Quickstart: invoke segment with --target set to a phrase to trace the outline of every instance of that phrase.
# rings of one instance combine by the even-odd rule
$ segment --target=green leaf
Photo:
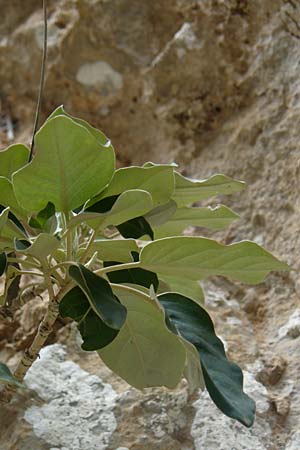
[[[22,144],[13,144],[3,151],[0,152],[0,176],[5,178],[10,179],[13,173],[18,170],[22,167],[27,164],[29,157],[29,152],[30,154],[29,148]]]
[[[152,227],[158,227],[164,224],[169,221],[176,211],[177,209],[177,203],[172,200],[169,201],[169,202],[163,205],[161,205],[155,208],[151,211],[146,214],[145,218]]]
[[[15,245],[16,251],[36,258],[41,261],[43,261],[56,250],[57,250],[60,245],[60,241],[54,236],[46,233],[40,233],[34,240],[30,246],[30,242],[22,240],[16,240]]]
[[[26,237],[19,227],[10,219],[10,213],[9,208],[6,208],[0,212],[0,248],[2,249],[9,248],[13,249],[14,247],[13,243],[15,238],[22,238]]]
[[[47,206],[34,217],[31,217],[30,222],[29,220],[29,225],[34,228],[45,231],[52,234],[56,231],[57,227],[57,219],[55,215],[55,206],[50,202],[48,202]]]
[[[110,225],[114,225],[117,226],[127,221],[137,217],[149,211],[153,207],[151,196],[148,192],[139,190],[131,190],[123,193],[118,197],[109,211],[101,213],[93,212],[82,212],[70,220],[70,225],[85,221],[93,228],[101,227],[103,229]]]
[[[137,189],[145,191],[151,194],[153,201],[153,205],[156,206],[167,203],[174,191],[174,178],[173,167],[166,165],[158,165],[151,167],[144,168],[142,167],[130,167],[118,169],[115,173],[108,187],[98,196],[90,201],[87,206],[90,206],[103,198],[121,194],[124,191]]]
[[[184,339],[182,339],[186,349],[187,357],[186,366],[184,372],[184,376],[188,382],[190,391],[193,392],[198,389],[205,390],[205,382],[199,357],[197,350],[192,344]]]
[[[190,298],[201,305],[203,305],[205,301],[204,294],[202,289],[198,281],[186,280],[184,277],[168,275],[164,275],[159,277],[162,281],[166,283],[169,287],[168,291],[175,292],[181,294]]]
[[[175,293],[167,293],[159,296],[158,299],[165,309],[171,321],[176,327],[179,333],[189,342],[194,345],[198,352],[207,389],[212,399],[221,411],[228,416],[237,420],[249,428],[253,423],[255,415],[255,403],[243,391],[243,374],[239,367],[235,364],[228,361],[221,340],[215,335],[214,326],[208,314],[205,310],[188,298]]]
[[[229,245],[228,246],[220,244],[213,240],[199,237],[184,236],[182,237],[174,237],[157,240],[146,245],[142,250],[140,255],[141,267],[154,272],[162,276],[166,275],[194,280],[199,280],[211,276],[220,275],[250,284],[256,284],[262,282],[268,273],[275,270],[289,270],[289,266],[281,262],[264,249],[255,243],[246,241]]]
[[[87,297],[93,310],[101,319],[105,324],[111,328],[119,330],[126,320],[126,308],[120,303],[113,293],[109,283],[103,278],[95,274],[80,264],[71,266],[69,270],[70,275],[82,290]]]
[[[10,207],[11,210],[20,217],[24,218],[28,218],[27,217],[26,211],[22,208],[19,205],[14,192],[12,183],[7,178],[1,177],[0,178],[0,204],[6,207]]]
[[[115,285],[112,289],[128,311],[126,322],[115,340],[109,345],[98,352],[101,358],[108,367],[132,386],[139,389],[155,386],[165,386],[171,388],[175,388],[181,379],[185,364],[186,358],[185,348],[179,338],[169,331],[165,324],[165,314],[156,301],[139,291],[125,286]]]
[[[220,174],[215,175],[205,180],[198,180],[186,178],[177,172],[175,172],[175,191],[171,198],[176,201],[176,202],[179,207],[191,204],[200,200],[206,199],[220,194],[225,195],[241,191],[245,188],[245,183]]]
[[[156,274],[153,272],[138,268],[135,269],[128,269],[115,271],[107,274],[107,276],[110,282],[118,284],[123,283],[127,283],[139,285],[150,288],[152,284],[156,292],[158,287],[159,282]],[[112,261],[104,261],[104,267],[107,267],[120,264],[120,262]],[[134,261],[137,262],[139,259],[139,255],[137,252],[133,252]]]
[[[147,221],[143,216],[142,216],[127,221],[117,226],[117,228],[120,234],[125,238],[132,238],[137,239],[141,238],[145,236],[149,236],[153,241],[154,237],[154,233],[151,227]]]
[[[104,261],[108,261],[110,260],[114,261],[118,260],[122,263],[130,262],[134,261],[131,252],[138,252],[139,249],[135,240],[133,239],[120,239],[116,240],[106,239],[96,239],[93,243],[91,247],[91,253],[98,252],[98,256],[100,260]]]
[[[180,235],[187,227],[192,226],[204,227],[215,230],[220,230],[225,228],[238,218],[240,217],[230,209],[223,205],[214,209],[207,207],[208,208],[187,207],[179,208],[168,222],[161,226],[155,228],[155,237],[156,239],[164,237]]]
[[[88,131],[89,131],[92,136],[103,146],[107,148],[111,147],[111,141],[99,130],[91,126],[89,123],[82,119],[76,118],[67,113],[64,109],[62,105],[55,110],[53,112],[49,117],[47,120],[49,120],[55,117],[60,116],[65,116],[71,119],[76,123],[82,126]]]
[[[80,206],[90,198],[103,190],[113,176],[115,160],[113,148],[104,146],[84,127],[66,116],[57,116],[47,121],[35,136],[36,155],[32,162],[21,169],[13,175],[13,184],[17,200],[23,208],[29,211],[41,211],[50,201],[54,204],[57,211],[62,211],[66,213]],[[84,161],[84,169],[80,162]]]
[[[7,259],[5,251],[4,253],[3,251],[0,255],[0,277],[5,273],[7,265]]]
[[[119,331],[107,326],[101,319],[98,314],[95,313],[90,304],[88,299],[79,287],[75,287],[64,296],[59,305],[59,310],[61,317],[69,317],[78,323],[78,328],[81,334],[83,340],[82,349],[88,351],[98,350],[104,347],[113,341],[117,335]]]
[[[24,385],[18,381],[16,379],[12,374],[8,367],[4,364],[0,362],[0,383],[2,383],[16,386],[22,388],[24,388]]]

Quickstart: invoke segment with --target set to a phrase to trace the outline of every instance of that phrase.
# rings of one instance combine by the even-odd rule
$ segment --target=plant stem
[[[122,270],[126,270],[140,267],[140,261],[136,262],[129,263],[121,264],[106,267],[105,268],[99,269],[94,272],[95,274],[100,275],[111,272]]]
[[[36,335],[32,344],[29,349],[26,350],[15,371],[14,376],[18,381],[22,382],[27,372],[38,357],[41,349],[44,345],[47,339],[51,333],[59,313],[59,303],[66,293],[73,287],[73,283],[69,283],[61,289],[59,293],[50,300],[47,312],[43,320],[40,324]],[[7,387],[0,392],[0,401],[9,403],[16,389],[14,386],[5,386]]]
[[[45,75],[47,56],[47,36],[48,32],[47,27],[47,0],[43,0],[43,5],[44,27],[44,34],[43,53],[41,71],[40,77],[40,81],[38,97],[36,112],[33,133],[31,147],[29,159],[29,163],[31,161],[33,156],[34,146],[35,135],[38,128],[39,119],[41,108],[42,99],[45,79]]]

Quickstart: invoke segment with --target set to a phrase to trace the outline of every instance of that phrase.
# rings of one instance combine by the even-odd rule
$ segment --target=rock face
[[[51,3],[49,13],[49,56],[43,108],[44,117],[62,102],[69,112],[86,119],[103,130],[112,140],[117,152],[119,164],[142,163],[150,159],[156,162],[176,161],[182,165],[186,174],[204,177],[218,171],[245,180],[249,185],[245,192],[222,200],[241,214],[242,218],[225,233],[213,234],[226,244],[241,239],[253,239],[297,268],[300,244],[299,131],[300,84],[299,77],[300,43],[297,37],[300,14],[298,3],[275,0],[133,0],[58,0]],[[249,431],[218,415],[205,395],[190,400],[185,385],[172,393],[156,389],[144,395],[130,389],[110,375],[94,356],[69,352],[69,357],[89,372],[111,385],[117,396],[102,414],[111,414],[111,422],[107,429],[111,436],[106,448],[113,450],[154,450],[237,449],[291,450],[299,448],[300,402],[299,323],[300,282],[297,272],[271,275],[265,283],[255,288],[233,285],[223,279],[206,284],[207,305],[214,316],[218,333],[225,339],[230,357],[241,364],[249,373],[250,388],[261,403],[255,428]],[[4,121],[0,138],[4,146],[12,140],[30,140],[39,75],[42,43],[42,12],[34,0],[3,2],[3,20],[0,26],[0,79],[1,115]],[[12,410],[5,409],[0,434],[3,450],[51,449],[69,450],[67,443],[57,441],[45,432],[36,431],[35,421],[48,405],[41,394],[41,400],[27,400],[21,406],[17,401]],[[10,119],[14,136],[7,132]],[[15,420],[24,424],[16,431]],[[117,428],[113,433],[115,419]]]

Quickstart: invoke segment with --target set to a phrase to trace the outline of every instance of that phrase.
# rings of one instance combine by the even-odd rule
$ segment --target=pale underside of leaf
[[[220,174],[216,174],[209,178],[204,180],[198,180],[187,178],[176,172],[175,175],[175,190],[172,199],[175,200],[179,207],[189,205],[195,202],[221,194],[226,195],[241,191],[245,188],[245,183]]]
[[[98,239],[93,242],[91,249],[91,253],[98,252],[98,256],[100,260],[105,261],[118,261],[124,263],[131,262],[133,261],[132,252],[139,252],[139,247],[134,239]]]
[[[54,236],[46,233],[41,233],[36,237],[31,246],[26,249],[22,250],[18,250],[18,252],[34,257],[41,261],[44,261],[50,255],[57,250],[60,245],[60,241]]]
[[[228,246],[220,244],[213,240],[199,237],[184,236],[161,239],[146,245],[142,250],[140,255],[141,267],[159,274],[159,275],[176,276],[183,278],[194,280],[198,280],[217,275],[223,276],[247,283],[252,284],[261,283],[269,272],[275,270],[289,270],[288,265],[278,260],[264,249],[255,243],[246,241],[229,245]]]
[[[225,228],[238,218],[240,217],[230,209],[223,205],[214,209],[207,207],[208,208],[202,207],[187,207],[179,208],[167,223],[161,226],[155,227],[155,238],[157,239],[170,236],[179,236],[188,226],[195,226],[207,228],[215,230],[220,230]]]
[[[165,386],[171,388],[176,387],[182,376],[186,359],[186,350],[179,337],[170,332],[165,324],[164,312],[158,306],[149,296],[137,290],[125,286],[113,285],[113,291],[127,310],[127,319],[119,334],[111,344],[98,352],[101,358],[108,367],[131,385],[139,389],[155,386]]]

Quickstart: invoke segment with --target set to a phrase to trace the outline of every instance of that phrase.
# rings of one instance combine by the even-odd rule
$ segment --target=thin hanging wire
[[[46,65],[47,57],[47,45],[48,35],[47,12],[47,0],[43,0],[43,5],[44,27],[43,52],[40,80],[38,96],[36,112],[32,138],[30,154],[29,158],[29,162],[32,160],[34,148],[35,135],[37,131],[38,127],[42,101],[43,93],[45,78]]]

